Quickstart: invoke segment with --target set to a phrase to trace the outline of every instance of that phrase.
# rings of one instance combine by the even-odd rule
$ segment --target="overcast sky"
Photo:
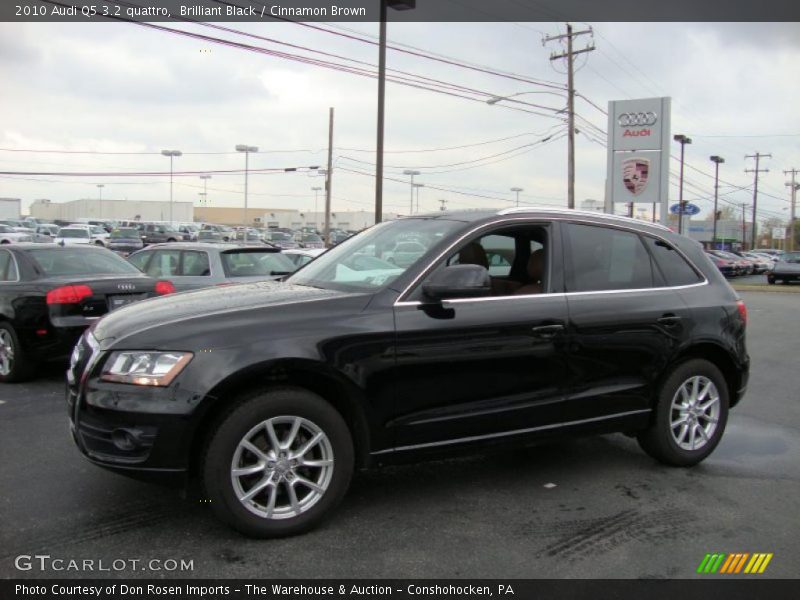
[[[169,160],[159,154],[82,154],[11,152],[7,149],[146,153],[174,147],[185,153],[174,162],[176,171],[242,169],[245,157],[233,151],[236,144],[257,145],[262,152],[251,156],[251,168],[322,166],[326,160],[328,107],[335,107],[333,210],[372,210],[377,81],[376,80],[128,24],[0,24],[0,171],[67,172],[155,172],[169,170]],[[695,142],[686,148],[688,164],[704,172],[687,170],[686,196],[708,211],[713,188],[711,154],[723,155],[721,194],[732,203],[752,202],[752,163],[744,154],[769,153],[759,199],[760,217],[788,215],[788,192],[783,171],[800,165],[800,24],[600,23],[592,25],[596,50],[579,58],[575,89],[603,110],[610,100],[664,96],[673,98],[672,132],[690,135]],[[514,111],[511,101],[493,105],[390,83],[387,87],[385,210],[408,213],[409,187],[403,169],[419,169],[421,209],[434,210],[443,197],[451,208],[513,205],[512,186],[523,187],[522,202],[566,206],[566,143],[563,118]],[[564,32],[563,23],[389,24],[389,41],[530,78],[564,84],[563,65],[548,60],[555,45],[542,46],[542,36]],[[24,210],[33,199],[48,198],[57,202],[98,195],[97,184],[104,183],[103,197],[150,200],[169,199],[168,176],[81,177],[31,175],[23,177],[0,176],[0,197],[22,197]],[[388,67],[498,95],[553,90],[389,51]],[[376,46],[298,25],[233,23],[234,29],[375,64]],[[304,172],[250,175],[250,206],[313,209],[313,188],[323,181]],[[606,161],[602,135],[579,120],[577,143],[576,200],[603,199]],[[208,185],[211,205],[242,206],[243,174],[214,174]],[[198,201],[202,181],[196,175],[175,178],[175,201]],[[261,47],[312,54],[196,25],[192,30]],[[607,129],[606,115],[579,97],[576,112],[602,130]],[[555,94],[526,94],[518,99],[559,109],[566,101]],[[377,36],[377,24],[348,24],[346,29]],[[583,35],[576,44],[579,48],[592,39]],[[465,145],[470,147],[440,151],[434,149]],[[348,34],[338,24],[330,29]]]

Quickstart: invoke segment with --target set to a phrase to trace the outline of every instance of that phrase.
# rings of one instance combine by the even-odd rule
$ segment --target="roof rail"
[[[621,215],[616,215],[595,211],[591,211],[543,206],[520,206],[500,210],[496,214],[503,215],[531,212],[546,212],[560,214],[571,214],[583,216],[592,216],[606,219],[651,226],[669,231],[669,228],[659,223],[645,221]]]

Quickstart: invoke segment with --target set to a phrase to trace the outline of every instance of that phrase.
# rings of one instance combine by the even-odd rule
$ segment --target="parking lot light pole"
[[[99,191],[98,210],[98,216],[102,218],[102,192],[104,185],[105,184],[97,184],[96,188],[97,187]]]
[[[171,224],[173,221],[173,161],[175,157],[182,156],[182,152],[178,150],[162,150],[161,154],[170,158],[170,193],[169,216],[169,220]]]
[[[403,171],[403,174],[410,176],[410,206],[409,215],[414,214],[414,175],[421,175],[421,171],[407,169]]]
[[[510,188],[510,191],[515,192],[516,196],[516,207],[519,207],[519,196],[520,192],[524,191],[524,189],[520,187],[514,187]]]
[[[679,185],[679,203],[678,226],[678,234],[682,234],[683,219],[683,215],[685,208],[685,203],[683,198],[684,180],[684,157],[685,145],[692,143],[692,139],[682,134],[677,134],[673,136],[673,140],[681,144],[680,170]]]
[[[204,206],[208,202],[207,195],[207,180],[211,178],[213,176],[206,174],[200,175],[200,177],[203,180],[204,184],[204,190],[202,195],[203,197],[203,202]]]
[[[420,183],[416,183],[415,182],[414,187],[416,190],[416,212],[419,213],[420,211],[420,205],[419,200],[420,188],[425,187],[425,184]]]
[[[245,155],[245,177],[244,200],[243,224],[244,228],[243,239],[245,243],[248,241],[247,217],[248,209],[248,184],[249,162],[249,153],[258,153],[258,147],[240,144],[235,146],[235,150],[238,152],[243,152]]]
[[[719,165],[725,162],[724,158],[715,155],[710,157],[710,160],[715,163],[715,175],[713,219],[712,248],[714,248],[716,243],[717,233],[718,209],[718,199],[719,177]]]

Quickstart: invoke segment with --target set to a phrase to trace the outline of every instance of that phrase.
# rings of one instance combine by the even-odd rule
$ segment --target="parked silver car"
[[[167,279],[173,283],[177,291],[182,291],[218,285],[277,279],[294,271],[296,267],[292,261],[275,248],[261,244],[251,246],[226,243],[188,243],[153,244],[129,256],[128,260],[143,272],[159,279]]]

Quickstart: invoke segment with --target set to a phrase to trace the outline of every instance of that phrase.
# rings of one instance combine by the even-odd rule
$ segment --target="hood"
[[[93,329],[93,333],[99,342],[116,340],[138,334],[146,330],[193,320],[215,320],[221,314],[249,311],[257,309],[350,296],[355,294],[270,281],[261,281],[253,283],[236,284],[184,292],[142,301],[116,310],[100,320]]]
[[[781,261],[777,261],[772,268],[773,272],[792,273],[800,273],[800,263],[789,262]]]

